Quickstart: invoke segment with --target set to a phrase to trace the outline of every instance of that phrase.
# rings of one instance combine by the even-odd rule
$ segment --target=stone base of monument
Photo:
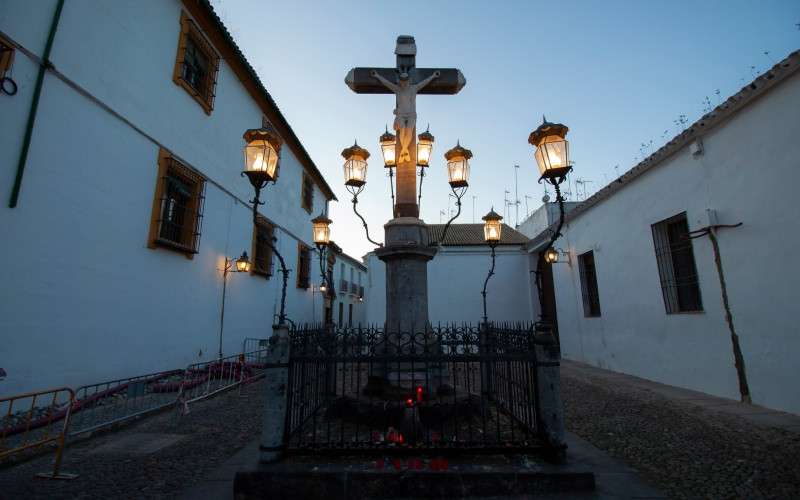
[[[595,475],[583,465],[552,465],[529,456],[465,455],[445,457],[426,455],[405,455],[396,457],[389,454],[378,458],[354,457],[296,457],[274,464],[260,464],[237,472],[234,483],[234,496],[238,499],[265,498],[315,498],[319,499],[360,498],[448,498],[488,497],[497,498],[569,492],[574,494],[595,491]]]

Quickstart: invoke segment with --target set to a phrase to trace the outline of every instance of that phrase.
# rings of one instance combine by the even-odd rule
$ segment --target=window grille
[[[166,156],[162,153],[160,160],[160,172],[154,207],[156,214],[154,228],[151,228],[151,243],[192,254],[198,253],[203,214],[205,179],[198,173],[171,157]],[[156,229],[153,235],[152,229]]]
[[[303,244],[299,244],[298,249],[298,267],[297,288],[310,288],[311,259],[311,249]]]
[[[585,317],[601,317],[599,298],[599,293],[597,285],[595,262],[592,250],[578,256],[582,295],[584,314]]]
[[[651,226],[658,269],[661,282],[662,293],[667,313],[694,312],[703,310],[691,238],[681,239],[681,235],[689,232],[685,212],[659,222]]]
[[[254,229],[253,256],[254,254],[253,272],[264,276],[268,278],[273,275],[273,268],[274,264],[272,256],[272,251],[269,244],[272,240],[274,233],[274,226],[263,216],[259,215]]]
[[[310,213],[313,211],[314,188],[314,184],[312,179],[308,174],[304,172],[303,177],[302,207]]]
[[[219,56],[194,22],[182,12],[181,21],[182,28],[175,71],[173,76],[174,82],[186,89],[202,106],[209,115],[214,103],[216,82],[219,66]]]

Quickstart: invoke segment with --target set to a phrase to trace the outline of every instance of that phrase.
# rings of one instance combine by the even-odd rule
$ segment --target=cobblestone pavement
[[[604,376],[607,372],[580,369],[581,365],[566,362],[562,371],[564,407],[566,427],[610,456],[638,470],[641,475],[672,498],[800,498],[800,433],[766,426],[734,414],[719,411],[713,406],[702,406],[662,395],[650,389],[652,383],[636,384],[637,379],[633,377]]]
[[[592,369],[581,369],[581,365],[565,362],[562,369],[564,405],[567,428],[613,457],[633,468],[667,494],[676,498],[800,498],[800,433],[762,425],[737,416],[665,396],[632,378]],[[67,445],[60,471],[80,475],[76,480],[64,481],[34,478],[35,472],[52,472],[55,454],[48,453],[12,467],[0,469],[0,499],[61,498],[173,498],[200,481],[255,438],[260,431],[263,402],[263,383],[259,382],[243,390],[244,398],[238,398],[236,391],[190,404],[190,411],[174,426],[175,414],[170,411],[146,418],[118,430]]]
[[[260,434],[264,398],[263,381],[259,381],[242,390],[240,399],[236,390],[189,404],[189,414],[182,415],[176,424],[175,412],[170,410],[146,418],[117,430],[75,443],[68,443],[64,452],[60,471],[79,475],[75,480],[57,480],[37,478],[33,474],[40,472],[52,473],[55,455],[48,453],[12,467],[0,469],[0,500],[33,499],[93,499],[173,498],[220,466],[230,457]]]

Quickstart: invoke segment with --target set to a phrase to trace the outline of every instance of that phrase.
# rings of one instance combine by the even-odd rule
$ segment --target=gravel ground
[[[756,424],[739,417],[666,397],[645,389],[582,371],[572,370],[567,366],[562,372],[564,407],[566,427],[606,453],[633,468],[665,493],[674,498],[800,498],[800,435],[788,431]]]
[[[668,495],[679,498],[800,498],[800,435],[752,423],[741,418],[665,397],[637,386],[625,383],[625,378],[600,377],[590,371],[570,369],[568,363],[562,371],[565,416],[567,428],[618,460],[635,469]],[[60,471],[80,475],[76,480],[66,481],[34,478],[35,472],[53,472],[54,454],[48,453],[14,466],[0,469],[0,499],[59,498],[173,498],[221,465],[260,433],[263,404],[263,381],[242,390],[243,399],[235,391],[190,404],[190,414],[181,416],[176,426],[173,410],[147,417],[117,430],[67,445]],[[159,442],[171,444],[154,451],[145,445]],[[113,447],[126,442],[126,448],[122,451]],[[140,449],[129,443],[141,443]]]

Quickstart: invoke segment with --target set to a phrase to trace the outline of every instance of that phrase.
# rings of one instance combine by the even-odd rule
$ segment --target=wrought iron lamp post
[[[540,172],[539,182],[544,180],[554,186],[557,202],[559,206],[559,223],[552,235],[546,251],[540,254],[535,275],[540,304],[541,314],[544,315],[544,300],[541,282],[541,271],[543,263],[552,263],[557,261],[559,255],[553,248],[554,243],[561,235],[560,231],[563,226],[565,216],[563,199],[559,185],[566,179],[566,175],[572,170],[569,160],[568,142],[565,138],[569,130],[565,125],[548,122],[543,116],[543,122],[529,137],[528,142],[536,148],[534,155]]]
[[[504,218],[492,210],[481,219],[485,221],[484,230],[485,240],[491,250],[492,264],[485,281],[482,293],[483,299],[484,319],[484,325],[488,326],[488,318],[486,300],[486,290],[489,279],[494,274],[495,262],[495,249],[501,238],[502,225],[500,221]]]
[[[273,243],[278,238],[272,237],[272,241],[262,236],[257,229],[258,211],[258,205],[264,204],[260,199],[260,192],[269,182],[276,183],[279,171],[279,152],[282,142],[276,131],[267,125],[259,129],[248,129],[243,136],[247,144],[244,149],[245,169],[240,175],[247,176],[255,191],[255,196],[251,203],[253,203],[253,223],[256,228],[256,237],[259,245],[264,244],[278,257],[283,275],[283,282],[280,311],[278,318],[278,325],[284,325],[286,320],[285,307],[286,291],[289,271],[286,267],[284,260]]]
[[[367,165],[367,160],[371,154],[368,151],[358,146],[357,141],[354,145],[343,150],[341,154],[345,159],[344,170],[345,184],[346,188],[353,196],[352,202],[354,212],[361,220],[366,233],[367,239],[376,246],[381,246],[381,244],[376,242],[369,237],[369,232],[367,224],[364,218],[357,210],[358,196],[362,191],[366,183]],[[382,146],[384,157],[386,159],[389,139],[386,139]],[[387,131],[382,137],[382,141],[388,133],[392,141],[395,137]]]

